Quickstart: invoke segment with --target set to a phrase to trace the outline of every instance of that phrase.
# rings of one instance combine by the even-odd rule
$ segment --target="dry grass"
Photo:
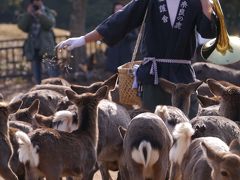
[[[16,24],[0,24],[0,40],[4,40],[19,39],[25,38],[28,35],[22,31],[18,28]],[[62,29],[54,28],[54,32],[56,36],[69,36],[69,31],[64,30]]]

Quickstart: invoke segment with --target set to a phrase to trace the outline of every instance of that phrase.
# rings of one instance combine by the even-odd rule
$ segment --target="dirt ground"
[[[24,93],[28,91],[33,85],[32,82],[26,80],[20,79],[13,79],[9,80],[1,80],[0,83],[0,93],[2,94],[5,101],[9,101],[10,100],[14,97],[20,93]]]
[[[99,171],[95,174],[95,175],[93,180],[101,180],[102,179]],[[117,173],[113,172],[110,172],[111,176],[114,180],[117,179]],[[0,180],[4,180],[4,179],[0,177]]]

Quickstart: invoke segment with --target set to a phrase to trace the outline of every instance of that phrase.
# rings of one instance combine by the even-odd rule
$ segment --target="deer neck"
[[[84,107],[78,109],[79,123],[80,121],[78,129],[77,128],[76,132],[81,133],[83,132],[88,134],[90,138],[94,141],[95,145],[97,143],[98,135],[98,126],[97,115],[98,113],[97,108],[97,104],[93,103],[89,104],[84,106]]]

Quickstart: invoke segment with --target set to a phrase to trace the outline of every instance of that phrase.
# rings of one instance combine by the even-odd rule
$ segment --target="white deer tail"
[[[140,164],[144,165],[144,167],[150,167],[154,164],[156,163],[159,158],[159,154],[158,150],[154,150],[151,145],[150,142],[144,141],[142,141],[139,146],[138,149],[134,148],[131,154],[132,155],[132,159],[136,162]]]
[[[29,162],[31,167],[37,167],[39,163],[39,156],[37,152],[38,148],[38,146],[34,147],[33,146],[30,139],[27,134],[21,131],[17,131],[15,134],[18,142],[19,144],[19,150],[18,148],[19,155],[19,159],[23,164],[27,164],[25,163]]]
[[[169,155],[171,163],[172,162],[178,163],[180,165],[182,161],[183,157],[185,153],[189,147],[191,142],[191,138],[194,133],[194,129],[193,129],[191,124],[188,122],[185,122],[177,124],[173,132],[174,144],[171,149]]]

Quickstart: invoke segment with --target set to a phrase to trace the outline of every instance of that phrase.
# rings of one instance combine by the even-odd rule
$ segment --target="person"
[[[115,73],[117,72],[117,68],[121,65],[122,65],[130,61],[131,60],[134,46],[137,36],[137,31],[135,30],[132,31],[126,34],[126,36],[116,44],[112,46],[107,47],[105,54],[106,56],[106,67],[105,67],[108,72]],[[113,5],[112,14],[116,13],[124,7],[124,4],[120,2],[115,2]]]
[[[57,66],[50,62],[52,57],[54,56],[55,41],[55,37],[53,32],[53,28],[55,24],[55,20],[56,12],[50,9],[44,5],[42,0],[31,0],[27,8],[27,12],[21,14],[18,20],[18,27],[25,32],[29,34],[24,44],[24,48],[23,50],[26,57],[31,63],[33,74],[34,80],[36,84],[40,84],[42,77],[42,63],[44,58],[46,59],[46,63],[48,63],[47,71],[49,76],[58,76],[59,72]]]
[[[194,82],[196,78],[194,71],[191,65],[191,59],[195,52],[196,44],[195,31],[199,32],[203,38],[213,38],[216,34],[216,28],[212,17],[213,11],[211,3],[207,0],[132,0],[120,11],[112,15],[105,20],[92,31],[83,36],[70,38],[59,43],[56,47],[58,49],[66,48],[67,50],[71,50],[77,47],[82,46],[91,41],[102,40],[109,45],[113,45],[122,39],[127,33],[141,25],[144,19],[146,10],[148,9],[147,15],[145,21],[145,26],[142,41],[141,53],[144,58],[142,64],[137,71],[137,78],[142,87],[142,99],[143,107],[151,111],[154,111],[155,107],[160,104],[165,105],[171,105],[171,96],[165,92],[158,83],[158,77],[164,78],[175,83],[187,83]],[[195,116],[198,110],[198,105],[196,95],[192,96],[190,112],[190,118]]]

